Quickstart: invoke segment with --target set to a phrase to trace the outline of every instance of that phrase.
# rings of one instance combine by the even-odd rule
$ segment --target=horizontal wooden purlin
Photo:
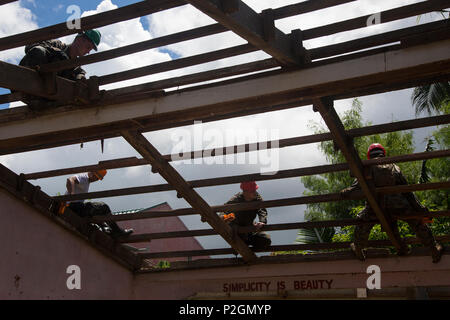
[[[230,248],[222,248],[220,249],[194,250],[188,251],[175,251],[161,252],[147,253],[149,252],[137,253],[142,259],[168,258],[173,257],[184,257],[205,256],[218,255],[235,254],[234,250]],[[263,250],[253,250],[256,252],[266,252],[289,251],[298,251],[309,250],[313,251],[324,250],[343,249],[347,248],[350,249],[351,242],[334,242],[332,243],[302,244],[282,245],[275,245]],[[371,247],[389,247],[393,244],[388,240],[372,240],[367,243]],[[413,237],[403,238],[403,239],[406,244],[421,244],[421,239]],[[436,236],[436,240],[442,242],[446,242],[450,241],[450,236]]]
[[[214,212],[232,212],[274,207],[291,206],[315,203],[329,202],[345,200],[361,200],[365,199],[364,194],[358,190],[353,193],[345,197],[339,193],[335,193],[319,195],[297,197],[274,200],[223,205],[211,207]],[[198,214],[193,208],[185,208],[174,211],[166,211],[163,213],[151,212],[115,215],[106,217],[102,216],[93,217],[88,221],[93,222],[99,222],[108,220],[113,221],[121,221],[145,219],[154,218],[164,216],[176,216],[179,212],[183,215],[191,215]],[[376,188],[376,192],[382,194],[394,194],[417,191],[443,189],[450,187],[450,181],[442,182],[418,184],[390,187]]]
[[[172,154],[163,156],[166,160],[171,161],[174,159],[182,160],[202,158],[206,155],[211,156],[230,154],[234,154],[257,150],[265,150],[274,147],[281,148],[328,141],[332,139],[331,133],[323,133],[299,137],[282,139],[278,141],[266,141],[255,144],[247,144],[228,147],[193,151],[194,152],[187,152],[182,155],[178,154]],[[411,120],[407,120],[353,129],[347,131],[348,135],[354,138],[367,135],[379,134],[396,131],[413,129],[431,126],[436,126],[450,123],[450,115],[441,115],[437,116]],[[116,159],[100,162],[97,164],[39,172],[25,174],[25,178],[28,180],[46,178],[68,174],[72,174],[103,169],[115,169],[148,164],[145,160],[132,157],[133,158]],[[410,156],[415,157],[416,160],[425,160],[429,153],[418,153]],[[428,155],[435,157],[441,157],[440,153],[447,151],[434,151]],[[402,161],[398,159],[394,161]]]
[[[238,10],[228,14],[223,11],[220,0],[185,0],[189,3],[205,14],[209,16],[241,37],[257,48],[264,51],[278,61],[283,66],[293,66],[302,64],[301,57],[296,56],[292,47],[291,39],[285,34],[273,25],[271,26],[270,30],[273,35],[269,41],[264,29],[264,18],[243,2],[244,1],[238,0]]]
[[[309,68],[287,72],[280,74],[221,85],[179,93],[172,93],[160,98],[154,98],[137,102],[67,111],[21,121],[11,121],[0,126],[0,154],[5,154],[23,151],[52,145],[74,143],[87,139],[117,136],[117,128],[136,127],[127,119],[133,119],[143,124],[145,131],[174,127],[181,123],[185,125],[194,120],[215,119],[219,118],[223,119],[253,113],[263,109],[267,111],[274,106],[295,102],[299,104],[310,102],[313,96],[344,96],[348,99],[354,91],[358,96],[367,92],[374,93],[373,88],[379,93],[409,84],[413,80],[418,82],[424,79],[428,80],[449,75],[450,60],[446,53],[450,44],[449,40],[405,49],[401,49]]]
[[[289,17],[296,15],[303,14],[319,10],[352,2],[357,0],[309,0],[294,4],[288,5],[283,7],[275,8],[274,7],[273,12],[275,19],[281,19]]]
[[[69,29],[66,22],[15,35],[0,38],[0,50],[5,50],[45,40],[54,39],[64,36],[77,33],[81,31],[100,27],[155,13],[164,10],[180,6],[186,3],[180,0],[154,0],[150,1],[146,0],[116,9],[81,18],[80,23],[81,29]]]
[[[57,76],[54,79],[56,89],[57,87],[56,93],[47,93],[45,83],[42,77],[34,70],[24,67],[15,65],[0,61],[0,87],[8,88],[14,90],[53,100],[60,100],[73,101],[78,98],[84,101],[89,101],[89,97],[87,88],[83,89],[79,83]]]
[[[192,66],[204,63],[235,56],[257,51],[258,49],[251,45],[245,44],[237,46],[206,53],[178,59],[129,70],[99,77],[99,84],[103,85],[149,75],[173,70]]]
[[[340,220],[312,221],[294,223],[270,224],[263,226],[260,231],[276,231],[298,229],[329,228],[330,227],[342,227],[354,225],[360,225],[370,223],[378,223],[377,220],[366,221],[361,219],[342,219]],[[158,239],[178,238],[189,237],[208,236],[217,235],[216,231],[212,229],[198,229],[200,230],[177,231],[156,233],[140,234],[132,235],[126,238],[120,239],[117,242],[124,243],[133,243],[146,242]],[[450,211],[434,211],[429,214],[412,217],[408,216],[409,219],[418,219],[426,217],[433,218],[450,216]],[[237,233],[246,233],[258,231],[257,227],[250,226],[248,227],[241,227],[237,229]],[[404,217],[396,217],[400,220],[404,220]]]
[[[117,48],[92,54],[74,59],[63,61],[54,62],[41,66],[41,70],[45,72],[58,71],[78,66],[85,65],[116,58],[151,49],[161,47],[180,42],[216,34],[227,31],[227,29],[219,24],[213,24],[169,35]]]
[[[326,46],[315,48],[309,50],[312,59],[320,59],[360,50],[383,45],[395,42],[399,42],[404,38],[415,36],[418,34],[435,32],[436,31],[444,31],[448,35],[450,32],[450,24],[447,20],[443,20],[406,28],[366,37]]]
[[[275,59],[267,59],[265,60],[242,64],[234,66],[211,70],[203,72],[172,78],[141,84],[116,89],[108,90],[105,94],[102,101],[106,104],[109,100],[113,101],[119,97],[127,95],[135,95],[141,93],[181,86],[200,82],[213,80],[237,75],[245,73],[255,72],[272,68],[279,66]]]
[[[372,18],[373,19],[371,25],[380,24],[424,14],[429,12],[441,10],[449,7],[449,0],[429,0],[377,13],[339,22],[310,29],[306,29],[302,31],[303,39],[306,40],[327,36],[341,32],[353,30],[370,26],[368,24]],[[376,20],[378,16],[380,19]]]
[[[215,186],[238,183],[245,181],[263,181],[296,177],[328,173],[348,170],[348,165],[345,163],[316,166],[295,169],[283,170],[272,175],[248,174],[226,177],[213,178],[188,181],[189,185],[194,188]],[[54,199],[60,201],[66,201],[81,200],[139,194],[174,190],[173,186],[166,184],[155,185],[138,187],[125,188],[119,189],[69,195],[56,196]],[[364,165],[382,164],[415,161],[450,156],[450,150],[426,152],[415,154],[368,160],[363,161]],[[27,178],[26,174],[23,178]]]
[[[23,94],[19,92],[14,92],[16,93],[6,94],[0,95],[0,104],[4,104],[12,102],[21,100],[23,98]]]

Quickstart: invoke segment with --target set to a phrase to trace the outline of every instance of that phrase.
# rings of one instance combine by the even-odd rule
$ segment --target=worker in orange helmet
[[[99,180],[103,180],[108,171],[105,170],[100,170],[74,175],[67,179],[66,184],[67,191],[66,194],[69,195],[88,193],[90,184]],[[103,202],[84,202],[84,200],[76,200],[69,202],[68,207],[77,214],[82,217],[91,217],[101,215],[110,215],[111,211],[108,205]],[[121,237],[130,235],[133,231],[132,229],[123,229],[118,226],[116,222],[112,221],[108,221],[103,223],[99,226],[104,232],[108,233],[113,237]]]
[[[405,219],[421,241],[423,245],[430,247],[433,262],[436,263],[440,261],[443,249],[442,245],[437,243],[430,229],[426,224],[423,219],[407,219],[408,215],[412,216],[423,213],[428,213],[428,209],[423,206],[412,192],[388,195],[379,195],[379,204],[397,239],[400,239],[397,221],[391,218],[391,216],[399,216]],[[375,187],[382,187],[408,184],[399,167],[394,164],[380,164],[370,166],[370,175],[374,181]],[[364,250],[368,245],[368,238],[375,223],[368,223],[363,225],[357,225],[355,229],[355,242],[351,244],[352,250],[360,260],[365,260],[366,256]],[[366,157],[370,160],[386,156],[386,150],[380,143],[374,143],[369,146]],[[374,220],[376,216],[368,202],[362,211],[358,213],[357,217],[365,221]],[[360,189],[359,183],[356,179],[352,186],[340,191],[345,198],[352,192]],[[397,253],[400,255],[406,255],[410,250],[406,244],[402,244],[402,248]]]
[[[234,219],[227,222],[232,226],[255,226],[258,231],[244,234],[239,234],[239,237],[246,243],[253,246],[254,249],[261,250],[265,249],[270,246],[271,242],[270,235],[259,230],[267,223],[267,210],[264,208],[260,208],[234,212]],[[255,181],[249,181],[247,182],[243,182],[239,185],[242,191],[233,196],[226,204],[230,204],[243,203],[255,201],[264,201],[260,195],[256,190],[259,188]],[[219,216],[224,217],[227,213],[220,213]],[[253,222],[258,215],[258,222]]]

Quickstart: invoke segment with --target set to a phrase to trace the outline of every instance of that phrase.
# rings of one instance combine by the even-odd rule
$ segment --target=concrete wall
[[[132,273],[110,258],[93,248],[85,241],[42,215],[33,208],[1,189],[0,191],[0,299],[129,299],[132,289]],[[65,282],[72,274],[65,273],[69,265],[78,265],[81,270],[81,290],[69,290]]]

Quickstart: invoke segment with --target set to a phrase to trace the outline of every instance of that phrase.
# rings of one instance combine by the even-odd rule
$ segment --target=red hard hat
[[[247,182],[243,182],[240,184],[240,188],[244,191],[255,191],[259,188],[255,181],[251,181]]]
[[[382,145],[378,143],[374,143],[370,145],[367,152],[367,158],[370,159],[371,159],[371,157],[370,155],[372,151],[378,149],[378,150],[382,150],[383,154],[383,156],[386,156],[386,151]]]

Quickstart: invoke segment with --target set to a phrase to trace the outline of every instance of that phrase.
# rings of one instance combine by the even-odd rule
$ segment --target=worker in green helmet
[[[80,33],[76,36],[72,43],[68,45],[59,40],[49,40],[31,44],[25,47],[25,55],[18,65],[32,68],[36,68],[41,65],[58,61],[73,59],[87,55],[92,50],[97,51],[102,36],[98,30],[88,30]],[[86,73],[81,67],[77,66],[77,67],[65,69],[58,72],[57,75],[73,81],[82,80],[86,80]],[[41,101],[49,101],[39,97],[27,96],[24,100],[29,106],[38,105]]]

